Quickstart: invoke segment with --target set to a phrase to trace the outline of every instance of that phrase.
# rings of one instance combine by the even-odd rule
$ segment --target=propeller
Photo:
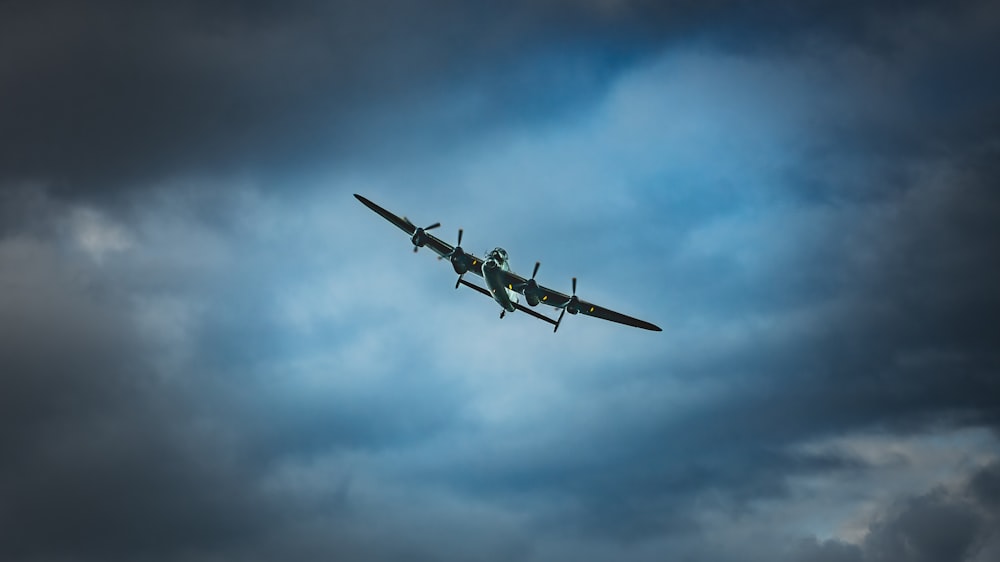
[[[539,289],[535,278],[538,272],[540,266],[540,262],[536,262],[531,276],[529,279],[519,286],[519,290],[524,294],[530,306],[536,306],[539,302]]]
[[[416,253],[421,245],[422,247],[426,241],[425,232],[440,227],[441,225],[440,221],[423,228],[415,228],[414,234],[412,235],[411,240],[414,245],[413,252]],[[409,219],[404,216],[403,219],[406,224],[411,227],[415,227]]]
[[[463,276],[465,272],[465,267],[461,268],[457,265],[458,261],[464,258],[465,254],[461,247],[461,243],[463,235],[463,229],[459,228],[457,243],[449,256],[449,260],[451,261],[453,266],[460,275],[456,281],[455,287],[457,290],[460,285]]]
[[[572,307],[571,314],[576,314],[579,306],[579,300],[576,295],[577,281],[577,277],[572,277],[572,295],[569,301],[564,305],[556,323],[553,332],[557,331],[563,317],[567,310]]]

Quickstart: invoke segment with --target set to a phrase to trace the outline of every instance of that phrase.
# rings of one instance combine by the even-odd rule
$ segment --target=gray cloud
[[[813,539],[803,541],[797,548],[791,559],[813,562],[838,561],[892,561],[985,560],[998,548],[996,528],[998,516],[997,506],[988,492],[981,487],[985,482],[996,484],[998,464],[993,462],[974,473],[966,484],[958,489],[939,487],[924,494],[902,499],[887,507],[871,524],[867,535],[860,546],[837,540],[817,541]]]
[[[995,81],[979,72],[997,46],[991,30],[997,11],[986,3],[917,7],[774,4],[759,12],[722,3],[551,2],[488,8],[332,4],[94,5],[3,5],[0,29],[3,139],[0,180],[0,553],[11,560],[420,559],[780,559],[790,547],[799,560],[988,559],[996,515],[996,463],[973,474],[965,486],[932,488],[970,463],[996,454],[994,441],[961,442],[963,431],[997,428],[998,303]],[[465,227],[470,245],[498,238],[526,268],[537,257],[547,284],[578,274],[587,296],[666,325],[659,340],[575,318],[555,337],[519,315],[496,323],[494,307],[475,295],[451,292],[453,277],[349,197],[361,190],[393,210]],[[886,432],[900,450],[885,458],[842,444],[871,432]],[[934,465],[913,444],[956,440],[954,462]],[[866,537],[800,540],[860,518]],[[881,489],[909,479],[919,482],[889,502]],[[864,503],[882,502],[873,519],[856,513]],[[803,481],[829,486],[812,496]]]
[[[239,496],[241,470],[217,456],[210,456],[177,388],[158,383],[145,358],[154,351],[132,334],[119,295],[52,246],[32,239],[16,239],[3,242],[3,344],[0,351],[4,366],[2,408],[5,420],[0,438],[5,460],[0,467],[0,520],[4,529],[3,552],[7,559],[76,556],[124,558],[150,551],[169,553],[179,548],[254,528],[253,510],[237,508],[223,518],[221,505],[252,505],[253,499]]]
[[[973,10],[939,10],[930,3],[902,16],[891,5],[846,8],[834,1],[804,8],[795,2],[777,2],[760,11],[738,3],[532,2],[488,6],[446,1],[428,4],[353,2],[290,2],[277,7],[258,3],[173,3],[169,6],[110,1],[84,7],[67,1],[30,3],[7,3],[4,8],[2,73],[4,134],[0,160],[4,183],[26,180],[46,182],[61,194],[139,186],[184,174],[296,176],[314,169],[420,157],[432,146],[463,144],[456,138],[468,130],[548,121],[596,98],[610,77],[665,47],[695,37],[742,52],[789,44],[797,49],[804,37],[900,47],[882,32],[885,23],[916,30],[898,41],[930,49],[951,39],[952,28],[984,13],[988,22],[997,16],[973,2]],[[961,59],[968,71],[956,75],[953,55],[943,56],[941,73],[921,76],[924,99],[936,106],[948,105],[949,98],[975,96],[989,104],[987,82],[963,77],[981,74],[974,58],[994,42],[972,39]],[[926,41],[921,26],[940,19],[943,30]]]

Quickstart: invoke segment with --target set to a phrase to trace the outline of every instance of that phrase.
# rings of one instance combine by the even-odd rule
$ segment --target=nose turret
[[[498,247],[490,252],[490,257],[496,260],[500,264],[506,263],[508,257],[507,252],[502,248]]]

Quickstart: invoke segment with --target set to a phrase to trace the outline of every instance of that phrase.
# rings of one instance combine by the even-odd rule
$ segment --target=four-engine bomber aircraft
[[[541,262],[536,262],[531,278],[526,279],[510,271],[507,252],[498,247],[491,251],[484,260],[461,249],[462,229],[458,230],[458,244],[454,247],[426,232],[440,226],[439,222],[420,229],[405,217],[399,217],[362,196],[354,194],[358,200],[409,235],[415,252],[421,247],[428,247],[443,259],[448,259],[459,276],[455,288],[464,285],[494,299],[502,308],[500,319],[508,312],[518,310],[554,325],[554,333],[558,328],[565,313],[586,315],[653,331],[662,331],[658,326],[581,300],[576,295],[576,277],[572,279],[572,295],[567,295],[547,288],[536,283],[535,278]],[[561,309],[558,319],[554,320],[519,304],[518,295],[523,295],[528,305],[533,307],[541,303]],[[483,278],[487,288],[483,288],[464,279],[464,275],[470,272]]]

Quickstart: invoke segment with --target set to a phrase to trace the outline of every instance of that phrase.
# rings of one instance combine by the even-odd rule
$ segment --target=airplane
[[[415,254],[421,246],[429,248],[441,259],[448,259],[459,276],[454,288],[464,285],[496,301],[501,306],[500,319],[508,312],[520,311],[554,325],[553,333],[557,331],[565,313],[586,315],[626,325],[653,331],[662,331],[659,326],[599,306],[580,299],[576,295],[577,278],[572,278],[572,295],[567,295],[538,284],[535,279],[541,263],[536,261],[531,277],[526,279],[510,270],[508,255],[503,248],[498,247],[488,253],[485,259],[463,251],[461,245],[463,230],[458,229],[458,243],[454,247],[426,232],[442,225],[438,222],[426,227],[418,227],[405,217],[395,215],[359,194],[353,194],[359,201],[409,235]],[[561,310],[557,321],[520,304],[519,294],[531,308],[541,303]],[[483,278],[486,289],[464,279],[465,273],[472,273]]]

